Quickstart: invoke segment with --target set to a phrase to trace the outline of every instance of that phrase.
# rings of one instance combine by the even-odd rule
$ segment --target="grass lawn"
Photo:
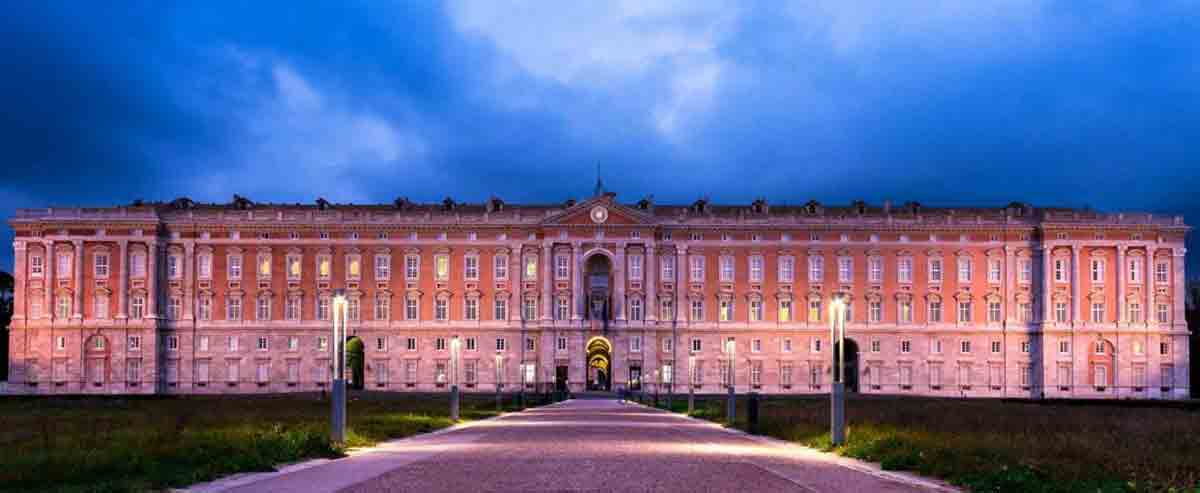
[[[846,406],[849,428],[847,445],[832,450],[829,438],[829,397],[770,397],[761,400],[759,433],[856,458],[881,463],[885,469],[906,470],[944,479],[974,491],[1068,492],[1081,491],[1167,491],[1200,492],[1200,403],[1159,402],[1049,401],[1044,402],[890,397],[851,397]],[[697,397],[695,417],[725,422],[725,397]],[[738,403],[736,427],[746,430],[746,402],[743,397]],[[686,412],[687,396],[675,397],[672,410]]]
[[[0,399],[0,491],[143,491],[178,487],[238,472],[272,470],[274,465],[306,458],[339,456],[343,452],[330,446],[328,439],[329,402],[314,394],[297,395],[205,397],[20,397]],[[451,425],[448,394],[365,394],[351,394],[348,405],[348,445],[354,447],[435,430]],[[461,418],[476,419],[496,415],[494,394],[462,395]],[[509,410],[515,410],[514,396],[505,396]]]

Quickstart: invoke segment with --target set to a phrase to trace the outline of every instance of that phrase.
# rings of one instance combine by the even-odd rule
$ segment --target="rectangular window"
[[[523,311],[523,315],[525,320],[535,320],[538,318],[537,313],[538,303],[536,299],[531,298],[527,298],[524,300]]]
[[[912,370],[911,366],[904,365],[899,368],[900,372],[899,376],[900,384],[905,389],[911,388],[912,384]]]
[[[59,277],[64,278],[71,276],[71,269],[72,259],[71,254],[61,253],[57,257],[58,261],[56,273]]]
[[[387,255],[377,255],[374,257],[375,263],[374,276],[376,280],[390,280],[390,273],[391,257]]]
[[[868,315],[870,323],[880,323],[882,320],[882,301],[871,301],[868,303],[869,309]]]
[[[971,323],[971,302],[958,302],[958,323]]]
[[[943,275],[942,260],[938,258],[930,259],[929,264],[929,279],[931,283],[938,283],[942,282]]]
[[[629,317],[631,321],[639,321],[643,320],[643,309],[642,300],[639,298],[632,298],[629,302]]]
[[[791,362],[784,362],[781,364],[780,375],[780,382],[783,387],[788,388],[792,385],[792,378],[793,366]]]
[[[141,296],[133,296],[130,301],[130,318],[136,319],[140,319],[144,317],[145,303],[145,298]]]
[[[751,384],[756,387],[761,386],[762,366],[762,361],[753,361],[751,364]]]
[[[779,303],[778,322],[791,322],[792,300],[782,300]]]
[[[200,279],[210,279],[212,274],[212,256],[208,254],[200,254],[197,259],[197,274]]]
[[[289,351],[297,351],[299,348],[299,338],[294,336],[288,338],[287,347]]]
[[[568,339],[564,336],[559,336],[556,340],[556,350],[560,352],[565,352],[567,349]]]
[[[494,320],[498,320],[502,321],[507,319],[507,299],[494,299]]]
[[[182,313],[182,298],[175,296],[173,296],[168,299],[167,316],[169,320],[180,320]]]
[[[257,258],[257,266],[258,264],[257,275],[257,279],[270,279],[272,273],[271,264],[271,255],[261,254]]]
[[[569,256],[560,254],[555,256],[555,280],[568,280],[570,271],[569,264]]]
[[[1067,282],[1066,267],[1066,259],[1055,259],[1054,261],[1053,268],[1054,272],[1053,277],[1055,282]]]
[[[839,282],[846,283],[852,282],[853,264],[853,259],[845,257],[840,257],[838,260],[838,278]]]
[[[794,257],[789,256],[779,257],[779,282],[784,283],[790,283],[794,281],[794,270],[795,266]]]
[[[1157,322],[1161,324],[1169,323],[1169,305],[1161,303],[1157,304],[1156,311]]]
[[[784,338],[781,343],[781,352],[786,353],[791,353],[793,349],[792,342],[791,338]]]
[[[507,351],[507,342],[505,338],[496,338],[496,351]]]
[[[898,321],[902,324],[912,324],[912,302],[909,300],[902,300],[898,302]]]
[[[912,283],[912,272],[913,262],[910,257],[903,257],[898,260],[898,282],[903,283]]]
[[[381,321],[386,321],[390,320],[390,299],[388,296],[381,294],[377,294],[375,299],[374,312],[374,320]]]
[[[881,353],[881,340],[872,340],[870,343],[870,349],[872,353]]]
[[[465,349],[468,351],[476,351],[478,346],[477,345],[477,339],[474,337],[467,337],[465,340]]]
[[[809,369],[810,383],[810,387],[815,388],[819,388],[822,383],[822,378],[823,372],[821,366],[818,364],[811,364]]]
[[[527,338],[526,339],[526,351],[534,351],[536,347],[536,339],[533,337],[529,337]]]
[[[291,296],[285,302],[285,319],[291,321],[298,321],[300,318],[300,305],[301,301],[299,297]]]
[[[702,339],[693,337],[691,340],[691,353],[698,353],[702,351]]]
[[[734,258],[731,256],[721,256],[719,259],[720,267],[719,272],[720,282],[734,282]]]
[[[38,278],[42,277],[44,272],[43,257],[39,255],[32,255],[29,257],[30,265],[29,272],[31,277]]]
[[[999,341],[992,341],[991,344],[991,352],[995,354],[998,354],[1002,352],[1002,343]]]
[[[690,304],[691,308],[690,319],[693,321],[704,321],[704,309],[703,300],[693,299]]]
[[[661,277],[664,282],[675,282],[675,263],[676,257],[668,255],[661,258]]]
[[[1018,260],[1019,264],[1018,281],[1024,283],[1032,282],[1032,259],[1023,258]]]
[[[442,337],[437,337],[439,338],[435,338],[435,351],[445,351],[447,348],[447,344],[446,339]]]
[[[406,337],[406,351],[417,351],[417,339],[414,337]]]
[[[565,297],[559,297],[555,299],[555,310],[554,312],[555,320],[566,320],[570,318],[570,308],[569,299]]]
[[[1093,283],[1100,284],[1104,282],[1104,261],[1101,259],[1092,259],[1091,264],[1091,280]]]
[[[762,256],[750,256],[749,263],[749,280],[752,282],[763,282],[763,267],[764,261]]]
[[[534,256],[525,256],[525,269],[524,276],[526,281],[532,281],[537,279],[537,258]]]
[[[1104,303],[1092,303],[1091,308],[1091,318],[1092,323],[1102,323],[1104,320]]]
[[[109,271],[109,256],[106,254],[96,254],[94,258],[94,273],[96,278],[107,278]]]
[[[631,255],[629,258],[629,278],[632,280],[642,280],[643,262],[643,256],[639,255]]]
[[[322,296],[318,298],[317,305],[317,316],[318,320],[326,321],[331,320],[331,298],[327,296]]]
[[[1174,387],[1174,365],[1162,365],[1161,369],[1160,384],[1161,388],[1166,389],[1170,389]]]
[[[751,300],[749,303],[749,317],[751,322],[758,322],[763,320],[763,315],[762,302],[759,300]]]
[[[1131,302],[1128,307],[1128,318],[1130,323],[1140,323],[1142,318],[1142,314],[1141,305],[1135,302]]]
[[[238,337],[234,336],[229,336],[227,339],[227,350],[230,352],[235,352],[239,350],[239,341]]]
[[[662,339],[662,352],[668,353],[673,351],[673,345],[674,339],[669,337]]]
[[[911,351],[911,341],[909,340],[902,340],[901,343],[900,347],[901,349],[901,353],[910,353]]]
[[[813,338],[811,341],[811,352],[818,353],[822,351],[822,340],[819,338]]]
[[[1161,355],[1165,356],[1170,354],[1170,344],[1171,343],[1163,341],[1165,342],[1160,342],[1160,355]]]
[[[934,354],[942,354],[942,341],[939,339],[933,339],[931,342],[931,346],[930,351]]]
[[[808,322],[821,322],[822,311],[821,307],[822,303],[820,299],[810,299],[808,303]]]
[[[960,342],[960,353],[966,354],[971,353],[971,343],[968,339]]]
[[[418,299],[409,297],[405,299],[405,320],[416,320],[419,318],[418,305]]]
[[[271,317],[271,307],[270,298],[264,296],[257,299],[256,315],[256,319],[260,321],[269,321]]]
[[[268,337],[257,337],[257,349],[260,351],[268,351],[269,347]]]
[[[942,301],[930,301],[928,305],[929,311],[928,315],[928,319],[929,323],[942,323]]]
[[[1058,323],[1066,323],[1068,319],[1067,314],[1067,304],[1062,302],[1056,302],[1054,305],[1055,321]]]
[[[469,280],[479,280],[479,260],[478,256],[472,255],[468,255],[464,257],[464,279]]]
[[[439,321],[448,321],[448,299],[436,299],[435,302],[435,319]]]
[[[815,256],[808,259],[809,265],[809,282],[822,282],[824,269],[824,257]]]
[[[478,309],[478,299],[472,298],[468,298],[464,300],[464,320],[479,320]]]
[[[128,336],[128,350],[132,351],[136,351],[141,349],[141,343],[140,345],[141,340],[140,336]]]
[[[971,259],[966,257],[958,258],[958,281],[961,283],[966,283],[972,281],[972,268]]]
[[[719,321],[725,322],[733,320],[734,304],[733,300],[720,300],[719,305]]]
[[[1002,261],[998,259],[992,259],[988,261],[988,281],[991,283],[998,283],[1001,281],[1002,265]]]
[[[319,280],[327,280],[331,279],[332,273],[331,266],[332,264],[330,255],[317,255],[317,272]]]
[[[130,383],[140,383],[141,379],[141,370],[140,359],[130,359],[126,361],[127,375],[127,381]]]
[[[435,255],[435,279],[439,281],[445,281],[449,279],[450,265],[450,259],[448,255],[443,254]]]
[[[409,281],[414,281],[419,279],[419,256],[415,255],[405,255],[405,279]]]
[[[328,350],[328,338],[324,336],[318,336],[317,341],[317,351],[324,351]]]
[[[346,256],[346,280],[357,280],[361,279],[361,257],[356,254]]]
[[[1018,305],[1019,315],[1019,321],[1023,323],[1028,323],[1033,322],[1034,317],[1033,312],[1033,307],[1032,303],[1025,302]]]
[[[872,257],[868,259],[869,275],[869,282],[874,283],[883,283],[883,262],[882,258],[876,257]]]
[[[642,348],[642,340],[641,336],[633,335],[635,336],[630,336],[630,352],[641,352]]]
[[[59,318],[65,319],[70,316],[72,299],[65,295],[56,296],[56,316]],[[142,318],[139,316],[135,318]]]
[[[352,297],[347,300],[346,306],[347,306],[346,312],[348,320],[352,322],[357,322],[361,320],[360,309],[360,299],[356,297]]]
[[[705,273],[705,259],[701,256],[690,256],[690,278],[691,282],[703,282]]]
[[[493,266],[494,276],[496,280],[507,280],[508,274],[508,255],[497,255],[493,257]]]
[[[1159,262],[1155,264],[1155,282],[1162,284],[1168,283],[1169,277],[1169,264],[1166,262]]]
[[[991,323],[997,323],[1001,322],[1001,306],[1000,302],[988,302],[988,321]]]
[[[288,255],[285,259],[288,280],[300,280],[302,275],[302,259],[300,255]]]
[[[662,299],[660,302],[660,314],[659,316],[660,320],[674,320],[674,307],[673,300],[669,299]]]
[[[242,269],[242,257],[239,255],[232,255],[228,257],[228,265],[227,274],[229,279],[234,280],[241,279]],[[135,272],[137,269],[136,264],[135,266]]]
[[[1141,275],[1140,274],[1142,264],[1140,259],[1135,258],[1129,260],[1128,268],[1129,274],[1129,281],[1136,283],[1136,282],[1140,282]]]
[[[1070,341],[1065,339],[1064,339],[1059,341],[1059,345],[1058,350],[1059,354],[1070,354]]]

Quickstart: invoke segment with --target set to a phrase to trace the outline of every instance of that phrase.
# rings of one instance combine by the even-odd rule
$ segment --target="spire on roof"
[[[605,193],[605,189],[602,180],[600,172],[600,164],[597,160],[596,167],[596,182],[594,190],[593,196],[599,196]]]

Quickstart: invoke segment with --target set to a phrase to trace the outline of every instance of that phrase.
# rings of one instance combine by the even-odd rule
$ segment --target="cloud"
[[[677,137],[691,117],[703,114],[716,91],[721,77],[731,67],[718,50],[719,45],[730,33],[739,12],[738,3],[730,1],[684,1],[643,2],[632,0],[613,2],[562,2],[542,3],[462,0],[452,3],[449,11],[456,27],[463,32],[488,39],[504,55],[533,76],[554,82],[581,92],[620,97],[616,92],[641,93],[638,99],[644,99],[642,117],[648,126],[668,137]]]
[[[224,153],[201,157],[212,171],[198,178],[201,195],[223,197],[233,189],[245,194],[265,194],[270,197],[309,195],[318,189],[332,200],[367,201],[372,195],[370,177],[392,173],[401,174],[427,171],[428,142],[420,130],[423,126],[417,114],[401,106],[379,105],[386,95],[374,93],[361,96],[332,82],[321,82],[319,75],[307,74],[285,57],[255,54],[248,49],[229,49],[229,60],[234,63],[236,76],[216,84],[226,99],[214,101],[212,92],[202,91],[189,95],[189,99],[203,106],[199,111],[216,111],[227,117],[235,136]],[[286,171],[287,180],[278,180],[280,171]]]

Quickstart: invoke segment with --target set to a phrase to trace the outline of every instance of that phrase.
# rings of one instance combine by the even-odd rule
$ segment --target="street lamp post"
[[[845,418],[844,414],[845,400],[844,375],[845,305],[842,295],[836,295],[833,300],[831,307],[830,321],[831,325],[830,338],[833,348],[834,367],[833,380],[831,387],[831,441],[834,446],[843,445],[845,441]]]
[[[728,381],[727,420],[728,424],[733,425],[735,421],[736,399],[735,388],[736,352],[736,339],[732,337],[727,339],[726,346],[729,360]]]
[[[451,376],[450,399],[450,419],[457,422],[459,418],[459,400],[458,377],[460,341],[458,336],[454,336],[451,341]]]
[[[343,444],[346,440],[346,387],[344,375],[345,365],[346,309],[347,305],[344,290],[338,289],[334,294],[331,318],[333,323],[332,328],[331,360],[333,361],[333,376],[331,394],[331,441],[336,444]]]

